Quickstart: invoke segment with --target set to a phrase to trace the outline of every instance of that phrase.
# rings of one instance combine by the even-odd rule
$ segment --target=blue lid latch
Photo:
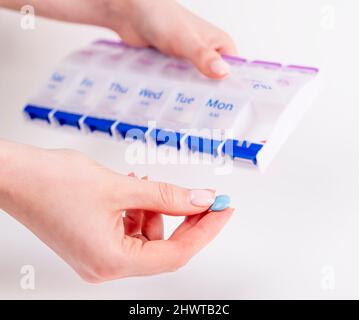
[[[230,139],[224,143],[222,149],[222,153],[229,156],[234,160],[239,159],[249,160],[250,161],[255,165],[257,164],[257,156],[258,152],[262,149],[263,145],[259,144],[251,143],[247,141],[242,141]]]

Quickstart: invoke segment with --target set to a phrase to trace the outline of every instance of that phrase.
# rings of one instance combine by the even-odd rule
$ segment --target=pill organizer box
[[[209,79],[199,73],[189,62],[164,55],[152,48],[142,49],[131,47],[122,42],[99,40],[86,47],[67,56],[57,67],[25,107],[24,111],[29,119],[39,121],[62,128],[69,127],[88,133],[101,133],[115,139],[130,141],[140,140],[153,146],[175,148],[231,160],[236,165],[246,162],[259,169],[266,168],[321,88],[317,68],[262,61],[248,61],[242,58],[229,56],[223,57],[231,66],[231,75],[223,80]]]

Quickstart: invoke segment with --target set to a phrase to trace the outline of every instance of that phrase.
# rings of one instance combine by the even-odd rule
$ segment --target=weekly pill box
[[[294,65],[286,65],[265,61],[249,61],[240,57],[223,56],[231,66],[231,74],[226,79],[220,80],[209,79],[198,72],[189,62],[164,55],[152,48],[142,49],[131,47],[122,42],[99,40],[69,55],[58,65],[38,91],[23,109],[29,119],[43,122],[61,128],[69,127],[88,133],[100,133],[114,139],[130,141],[139,139],[153,147],[163,146],[209,155],[213,157],[229,159],[236,165],[248,163],[255,168],[262,169],[266,168],[313,100],[320,89],[320,82],[317,68]]]

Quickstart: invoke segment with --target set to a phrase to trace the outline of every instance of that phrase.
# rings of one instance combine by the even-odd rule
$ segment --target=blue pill
[[[230,204],[230,197],[227,195],[220,195],[215,198],[215,201],[210,208],[210,210],[215,211],[221,211],[228,208]]]

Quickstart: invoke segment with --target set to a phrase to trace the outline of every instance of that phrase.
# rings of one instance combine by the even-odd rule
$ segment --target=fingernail
[[[210,70],[215,74],[222,76],[226,75],[230,73],[230,67],[225,61],[221,59],[217,59],[217,60],[212,61],[210,65]]]
[[[214,203],[215,199],[215,194],[213,191],[200,189],[194,189],[196,190],[191,190],[190,199],[192,205],[202,207],[208,207],[212,205]]]

